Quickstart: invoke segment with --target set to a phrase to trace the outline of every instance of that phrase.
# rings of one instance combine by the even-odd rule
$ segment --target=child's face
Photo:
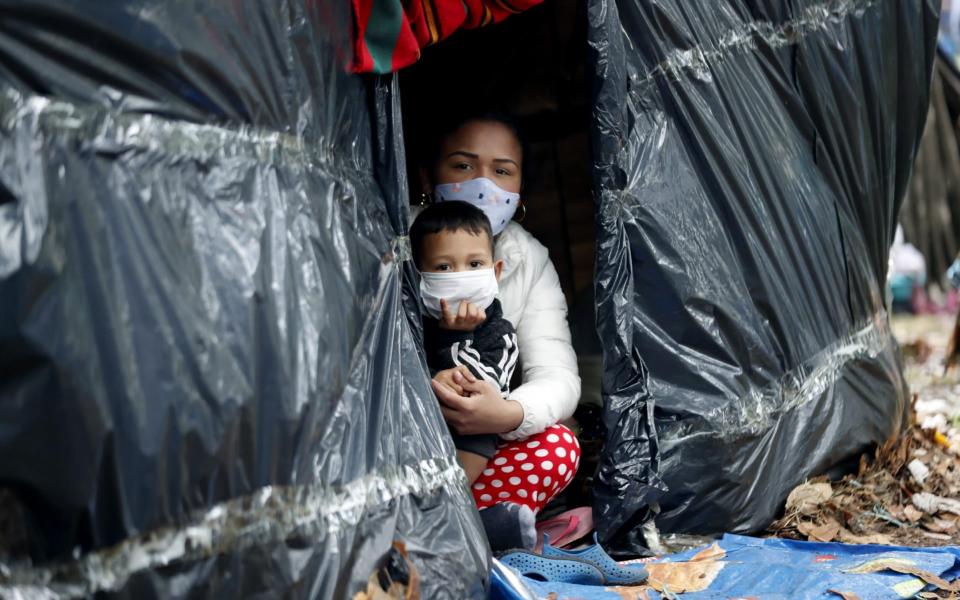
[[[475,234],[465,230],[449,231],[445,230],[424,237],[422,241],[421,262],[420,268],[421,272],[437,273],[470,271],[493,268],[499,282],[503,261],[494,261],[491,248],[491,240],[485,233]]]

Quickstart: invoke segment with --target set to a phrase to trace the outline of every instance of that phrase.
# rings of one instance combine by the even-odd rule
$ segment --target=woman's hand
[[[469,395],[461,386],[454,381],[454,375],[457,373],[465,374],[463,375],[473,377],[468,368],[462,365],[459,365],[453,368],[442,370],[436,373],[433,378],[434,381],[444,385],[451,389],[459,395],[464,396]]]
[[[523,422],[524,413],[520,403],[502,398],[499,391],[491,383],[476,379],[470,372],[465,376],[457,371],[453,376],[454,383],[462,388],[464,393],[460,394],[443,383],[433,379],[432,385],[437,396],[441,403],[441,409],[446,422],[461,435],[487,434],[492,433],[499,434],[514,430]]]

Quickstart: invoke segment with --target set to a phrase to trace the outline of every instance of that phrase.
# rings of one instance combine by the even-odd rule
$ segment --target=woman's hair
[[[430,135],[425,136],[426,143],[421,147],[418,153],[421,159],[421,166],[427,170],[428,175],[432,178],[433,174],[433,169],[440,157],[441,147],[444,139],[468,123],[479,122],[491,122],[501,124],[510,130],[520,145],[522,157],[521,164],[521,192],[527,187],[529,176],[528,144],[522,128],[516,118],[511,114],[496,110],[477,110],[457,113],[443,117]]]

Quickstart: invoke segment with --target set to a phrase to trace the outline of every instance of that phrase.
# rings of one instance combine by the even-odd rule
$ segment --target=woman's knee
[[[575,435],[567,426],[555,424],[544,431],[529,437],[525,441],[525,445],[528,452],[532,450],[532,458],[539,461],[542,467],[547,470],[555,472],[559,480],[564,485],[572,479],[578,467],[580,458],[580,445]]]

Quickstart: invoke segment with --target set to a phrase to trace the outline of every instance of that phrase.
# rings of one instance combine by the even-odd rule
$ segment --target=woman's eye
[[[507,176],[511,175],[510,171],[506,169],[500,168],[501,169],[497,169],[496,173],[499,175],[503,176]]]
[[[459,163],[454,166],[455,169],[462,170],[469,170],[473,166],[468,163]]]

